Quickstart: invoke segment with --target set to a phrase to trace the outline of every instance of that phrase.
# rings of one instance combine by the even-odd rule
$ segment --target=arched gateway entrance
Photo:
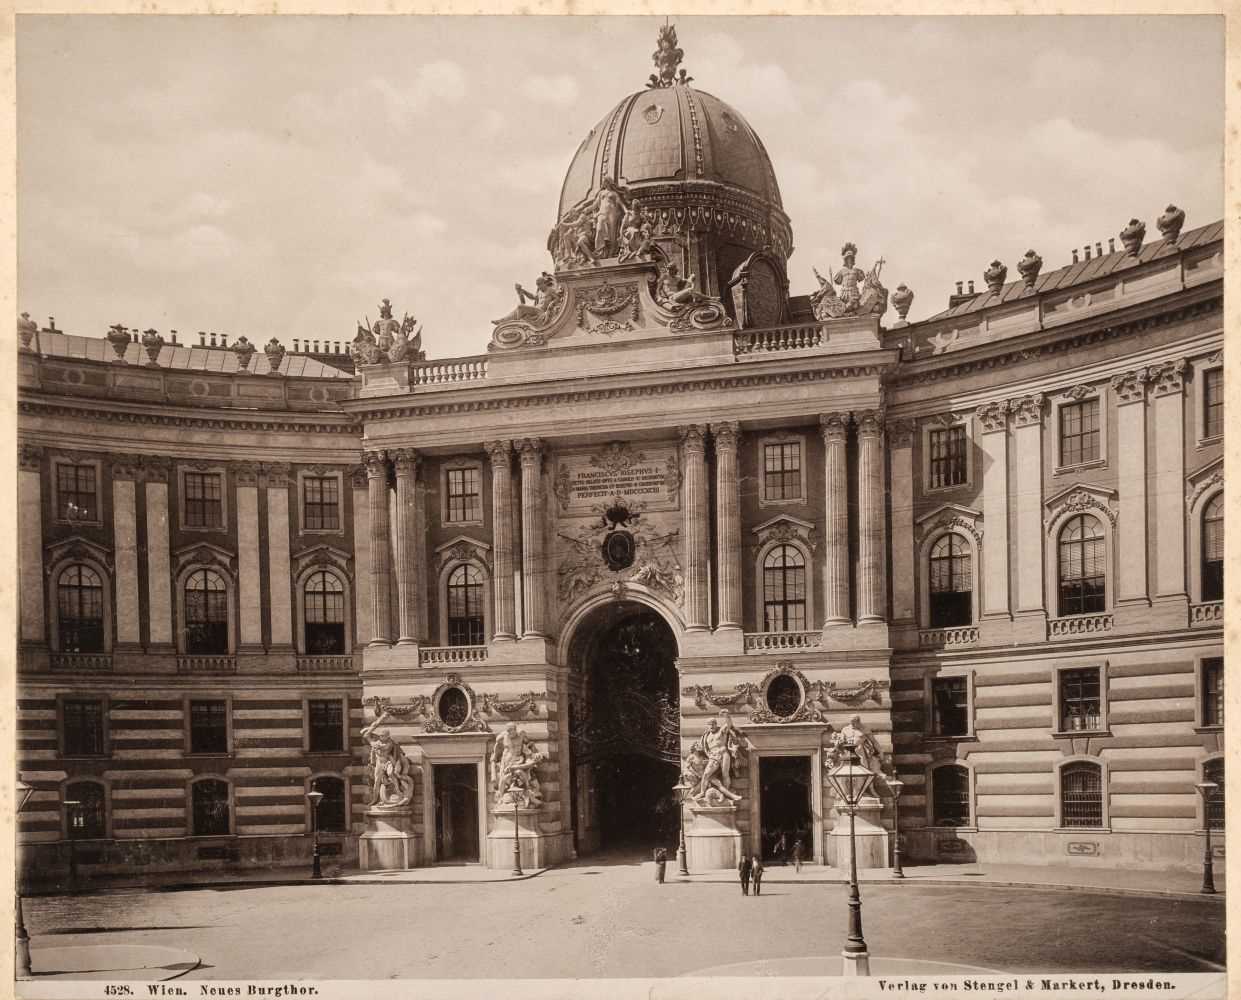
[[[677,799],[673,787],[678,782],[680,751],[676,638],[663,617],[637,602],[617,602],[595,610],[578,626],[570,650],[572,695],[570,705],[571,792],[575,846],[579,854],[616,849],[649,849],[660,846],[675,850],[679,820]]]

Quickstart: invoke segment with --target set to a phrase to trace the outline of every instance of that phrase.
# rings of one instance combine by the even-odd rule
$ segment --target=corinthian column
[[[494,559],[494,624],[493,641],[515,641],[516,635],[513,560],[511,442],[504,440],[483,443],[491,464]]]
[[[687,631],[699,631],[709,629],[708,556],[707,486],[703,429],[700,425],[689,425],[680,429],[682,445],[684,533],[685,542],[684,603]]]
[[[737,467],[738,422],[722,422],[711,425],[716,452],[718,583],[719,629],[741,629],[741,550],[739,500],[739,483]]]
[[[386,453],[382,451],[372,451],[364,455],[368,480],[371,562],[371,579],[373,626],[370,646],[391,646],[391,610],[390,591],[391,557],[389,541],[389,512],[387,492],[388,479]]]
[[[826,513],[824,595],[824,627],[850,625],[847,470],[847,413],[830,413],[821,416],[820,421],[825,447],[825,507]]]
[[[538,439],[523,439],[519,443],[522,483],[522,546],[523,638],[543,638],[545,634],[545,564],[541,475],[543,443]]]
[[[418,589],[416,583],[416,555],[415,551],[417,516],[415,479],[418,463],[417,453],[412,449],[400,449],[393,452],[396,475],[396,511],[394,561],[398,601],[398,645],[416,644]]]
[[[858,429],[859,567],[858,624],[882,622],[886,620],[886,584],[884,570],[884,540],[885,536],[884,479],[882,443],[882,411],[868,410],[854,413]]]

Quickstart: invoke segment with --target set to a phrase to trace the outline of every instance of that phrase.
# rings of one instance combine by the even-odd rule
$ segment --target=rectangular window
[[[1060,407],[1060,466],[1070,466],[1095,461],[1100,458],[1100,402],[1098,397],[1075,403],[1069,403]]]
[[[459,469],[448,469],[446,475],[448,504],[447,515],[447,522],[473,522],[482,520],[481,471],[476,467]]]
[[[1222,657],[1202,659],[1202,725],[1207,726],[1224,726],[1224,661]]]
[[[96,472],[94,465],[77,465],[58,463],[56,469],[57,516],[62,519],[72,521],[98,521],[100,517],[97,501]]]
[[[932,430],[928,436],[928,444],[930,451],[930,488],[934,489],[964,484],[967,480],[967,447],[966,428],[961,425],[947,428]]]
[[[1223,435],[1224,404],[1223,389],[1223,368],[1215,368],[1205,372],[1203,382],[1204,436],[1209,438]]]
[[[326,753],[343,751],[343,720],[342,703],[340,699],[313,699],[308,702],[308,748],[310,752]]]
[[[1060,671],[1059,677],[1060,694],[1060,732],[1097,731],[1102,727],[1101,710],[1101,684],[1099,668]]]
[[[218,473],[209,473],[187,472],[184,476],[186,527],[218,529],[223,527],[222,475]]]
[[[335,531],[340,529],[340,508],[339,481],[337,477],[305,477],[303,481],[303,495],[304,531]]]
[[[228,752],[228,703],[223,700],[195,700],[190,702],[190,754],[224,754]]]
[[[1066,765],[1060,769],[1061,801],[1061,824],[1065,827],[1099,828],[1103,826],[1103,804],[1102,769],[1097,765],[1087,762],[1079,762]]]
[[[103,701],[99,699],[67,699],[62,702],[63,728],[63,752],[65,756],[102,756],[105,752],[104,730],[105,718]]]
[[[966,736],[969,732],[969,697],[967,677],[938,677],[932,679],[932,688],[933,734],[939,736]]]
[[[768,501],[801,500],[801,450],[799,442],[783,442],[764,445],[764,463],[763,498]]]

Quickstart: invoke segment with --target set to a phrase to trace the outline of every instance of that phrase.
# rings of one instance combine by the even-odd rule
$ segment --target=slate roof
[[[158,367],[172,370],[235,374],[240,368],[237,356],[231,348],[212,348],[165,344],[157,358]],[[31,344],[32,349],[45,356],[64,358],[77,358],[100,362],[112,362],[116,356],[111,344],[104,338],[93,338],[41,330]],[[349,379],[353,375],[307,356],[285,352],[279,368],[279,375],[296,378],[318,378]],[[125,360],[130,365],[145,366],[149,359],[142,344],[130,342],[125,351]],[[261,348],[250,357],[247,369],[251,374],[267,374],[270,364]]]
[[[1122,266],[1129,267],[1144,263],[1223,238],[1224,223],[1220,221],[1184,232],[1173,246],[1163,238],[1143,245],[1135,262],[1123,249],[1039,274],[1032,291],[1028,291],[1020,278],[1007,283],[997,292],[985,290],[973,298],[919,321],[925,323],[975,312],[1023,297],[1062,289],[1108,275]]]

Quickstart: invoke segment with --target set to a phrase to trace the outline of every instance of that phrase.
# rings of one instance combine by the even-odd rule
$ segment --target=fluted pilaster
[[[685,546],[684,593],[686,624],[688,631],[699,631],[709,629],[708,554],[709,541],[708,498],[703,427],[697,424],[680,428],[683,469],[683,505]]]
[[[741,552],[739,483],[737,461],[738,424],[734,422],[712,423],[711,428],[715,443],[716,465],[718,584],[719,628],[741,629]]]
[[[884,541],[885,531],[883,454],[882,443],[882,410],[868,410],[854,413],[858,431],[858,500],[859,506],[858,625],[886,621],[886,583],[884,575]]]
[[[545,638],[545,591],[546,569],[541,477],[543,444],[539,439],[532,438],[519,441],[522,482],[522,546],[523,638]]]
[[[417,518],[415,478],[419,459],[414,449],[400,449],[393,452],[396,477],[396,497],[394,566],[397,584],[398,608],[398,644],[406,645],[415,643],[417,634],[417,602],[419,598],[417,583],[417,560],[415,548]]]
[[[851,623],[850,612],[848,531],[847,437],[848,427],[848,415],[843,413],[830,413],[821,416],[821,429],[825,446],[825,508],[826,512],[824,594],[824,627],[847,625]]]
[[[391,562],[388,496],[388,470],[385,451],[367,452],[364,459],[367,470],[370,532],[372,609],[373,621],[371,645],[391,645]]]
[[[494,624],[493,641],[513,641],[516,637],[515,605],[513,576],[512,481],[511,461],[512,449],[510,440],[485,442],[484,446],[489,456],[491,468],[494,563],[493,589],[494,593]]]

